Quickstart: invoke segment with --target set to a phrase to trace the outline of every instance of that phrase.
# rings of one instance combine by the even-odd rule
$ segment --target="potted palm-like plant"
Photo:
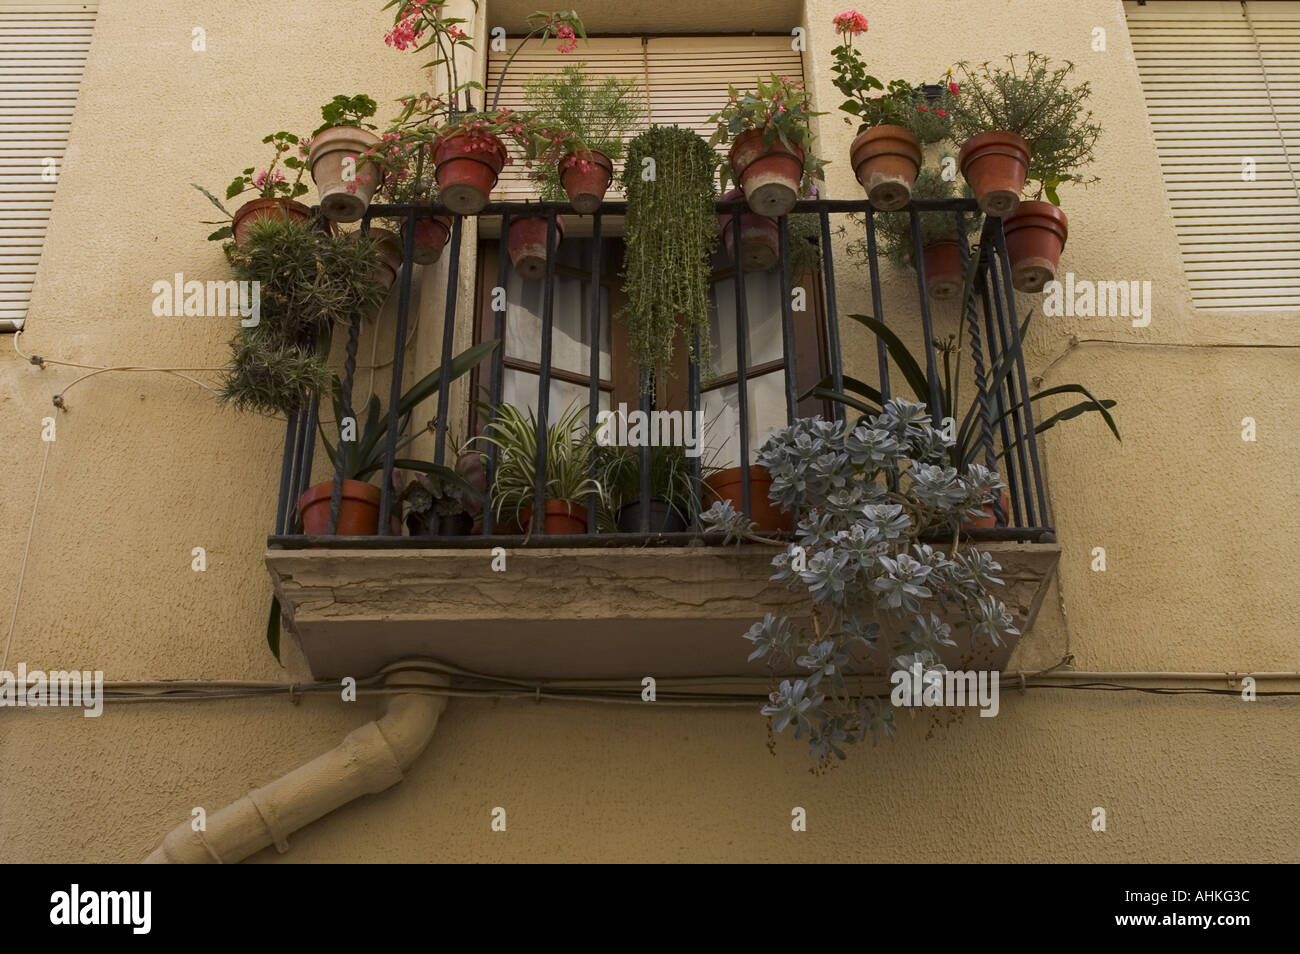
[[[378,143],[374,124],[367,121],[376,114],[376,102],[368,96],[360,94],[350,97],[337,95],[321,109],[323,123],[313,132],[308,159],[311,175],[317,187],[322,214],[331,221],[352,222],[361,219],[381,181],[381,172],[373,163],[365,161],[361,156]]]
[[[1031,52],[1018,57],[1008,55],[1005,67],[985,62],[977,67],[960,63],[963,93],[951,106],[954,132],[966,138],[958,163],[985,214],[1009,218],[1018,210],[1026,181],[1037,181],[1035,200],[1045,197],[1057,206],[1056,188],[1065,181],[1088,183],[1077,171],[1090,162],[1101,129],[1085,106],[1092,93],[1088,82],[1073,83],[1074,64],[1055,65],[1045,56]],[[1059,216],[1061,228],[1047,227],[1064,241],[1063,216]],[[1047,219],[1058,221],[1058,215],[1047,213]]]
[[[684,447],[679,445],[654,445],[649,448],[649,480],[650,496],[647,502],[650,531],[655,533],[682,532],[695,522],[699,511],[697,499],[700,488],[693,477],[691,462]],[[610,445],[598,447],[596,451],[599,482],[604,492],[604,505],[610,524],[620,532],[635,533],[639,531],[642,502],[641,487],[640,447]],[[702,463],[701,474],[706,480],[717,468]]]
[[[194,184],[225,217],[221,222],[204,222],[222,226],[207,237],[213,241],[233,238],[237,245],[245,241],[251,222],[270,217],[307,222],[311,217],[311,209],[295,200],[309,190],[301,180],[308,163],[304,159],[307,146],[295,134],[281,131],[267,135],[261,142],[274,146],[275,154],[264,169],[246,168],[227,187],[224,199],[228,201],[252,191],[256,197],[244,202],[232,215],[217,197],[201,186]],[[294,179],[288,180],[280,165],[294,172]]]
[[[728,104],[708,120],[717,126],[709,145],[731,144],[723,174],[742,190],[753,213],[774,217],[788,214],[801,194],[813,194],[815,180],[820,180],[826,163],[812,153],[813,136],[809,124],[812,117],[820,114],[812,111],[809,96],[803,85],[772,74],[768,80],[758,79],[754,90],[741,91],[730,86]]]
[[[592,494],[601,495],[601,483],[591,477],[595,439],[586,429],[587,408],[574,402],[559,419],[545,428],[546,457],[545,510],[540,526],[547,535],[587,533],[586,500]],[[504,525],[515,524],[530,532],[534,523],[532,507],[535,499],[535,471],[537,456],[538,423],[531,407],[526,413],[509,403],[495,407],[480,405],[484,413],[493,415],[485,433],[473,438],[471,442],[495,445],[499,453],[491,486],[491,498],[497,523]]]

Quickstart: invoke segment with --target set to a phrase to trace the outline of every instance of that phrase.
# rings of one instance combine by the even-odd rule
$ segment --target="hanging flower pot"
[[[506,148],[499,138],[492,134],[477,131],[472,134],[459,133],[440,141],[435,150],[436,176],[442,203],[457,214],[468,215],[477,214],[487,204],[490,194],[507,159]]]
[[[563,501],[547,500],[545,507],[542,533],[546,535],[564,535],[583,534],[587,533],[586,511],[585,507]],[[521,510],[519,519],[523,532],[527,533],[532,526],[532,509]],[[498,529],[498,533],[506,531]]]
[[[369,231],[369,239],[377,245],[380,259],[372,275],[374,281],[386,290],[392,287],[400,273],[403,259],[402,255],[403,247],[401,237],[390,230],[378,227],[371,227]],[[363,234],[359,231],[348,233],[349,237],[358,237]]]
[[[777,263],[779,258],[779,226],[775,220],[766,216],[749,213],[741,213],[741,253],[739,259],[742,270],[746,272],[771,270]],[[727,255],[735,261],[733,213],[720,214],[718,219]],[[732,189],[722,196],[723,201],[741,198],[743,194],[740,189]]]
[[[517,272],[526,280],[539,280],[545,276],[547,255],[546,244],[548,226],[546,217],[534,217],[511,219],[508,232],[508,250],[512,264]],[[563,238],[564,228],[563,217],[556,215],[555,249]]]
[[[269,218],[285,219],[300,222],[309,222],[311,218],[310,208],[296,201],[283,198],[258,198],[245,203],[234,213],[232,225],[235,244],[242,244],[252,222]]]
[[[558,164],[560,180],[569,198],[574,211],[580,214],[592,214],[599,208],[613,177],[613,162],[605,154],[595,151],[582,154],[571,154],[564,157]]]
[[[777,217],[789,213],[798,199],[799,189],[803,174],[804,149],[793,145],[788,146],[776,139],[769,145],[764,144],[762,130],[751,130],[737,137],[730,150],[729,159],[733,173],[743,192],[751,210],[758,215]]]
[[[442,215],[436,215],[431,218],[420,218],[416,220],[414,240],[413,262],[422,265],[430,265],[438,261],[448,240],[452,223],[450,217]],[[402,230],[403,250],[408,225],[407,221],[403,219]]]
[[[1062,210],[1049,202],[1037,201],[1022,201],[1014,214],[1004,220],[1005,239],[1015,290],[1038,294],[1048,282],[1055,280],[1060,257],[1068,236],[1068,219]]]
[[[772,480],[769,471],[760,465],[749,465],[749,476],[751,518],[759,531],[793,531],[793,516],[783,512],[770,501],[769,492]],[[705,484],[719,500],[729,501],[737,512],[743,513],[742,501],[743,471],[739,466],[717,472],[705,480]],[[712,500],[706,499],[705,504],[710,505]]]
[[[955,234],[928,244],[923,251],[923,259],[927,290],[931,298],[938,301],[946,301],[958,297],[963,286],[964,276],[958,239]]]
[[[379,143],[379,138],[367,130],[351,127],[335,127],[326,130],[314,137],[311,143],[309,157],[310,173],[318,189],[322,214],[331,221],[352,222],[362,218],[382,177],[380,171],[372,162],[359,160],[360,155]]]
[[[911,191],[922,162],[922,153],[919,141],[909,130],[894,125],[877,125],[856,136],[850,148],[850,158],[856,177],[865,190],[873,207],[880,211],[895,211],[906,206],[911,201]]]
[[[991,217],[1005,217],[1014,213],[1019,205],[1031,156],[1029,144],[1024,138],[1014,133],[997,130],[977,134],[963,145],[958,158],[958,164],[963,176],[972,188],[981,211]]]
[[[379,522],[380,489],[369,483],[355,480],[343,480],[337,532],[341,536],[368,536],[377,534]],[[299,499],[298,505],[304,535],[327,535],[333,482],[329,480],[310,487]]]

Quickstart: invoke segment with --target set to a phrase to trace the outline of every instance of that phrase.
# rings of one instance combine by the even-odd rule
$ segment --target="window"
[[[68,138],[71,121],[92,38],[97,4],[29,3],[0,2],[0,197],[0,330],[14,330],[25,320]]]
[[[1209,309],[1300,308],[1300,2],[1178,2],[1154,0],[1144,5],[1126,2],[1129,29],[1195,306]]]

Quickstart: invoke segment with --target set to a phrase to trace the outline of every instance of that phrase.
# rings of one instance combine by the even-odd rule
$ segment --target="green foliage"
[[[262,143],[274,145],[275,153],[267,167],[259,172],[254,166],[244,169],[228,186],[225,195],[227,201],[250,191],[255,191],[260,199],[295,199],[307,193],[309,187],[301,181],[308,166],[305,156],[306,144],[292,133],[281,131],[265,136]],[[232,214],[212,192],[196,184],[191,184],[199,191],[223,214],[224,219],[216,222],[207,221],[203,224],[218,224],[223,226],[208,236],[212,242],[233,237]],[[296,173],[291,182],[277,166],[281,164]],[[286,152],[295,153],[285,157]]]
[[[377,108],[376,102],[367,95],[359,94],[349,97],[339,94],[321,108],[322,124],[311,133],[313,137],[329,129],[343,127],[368,129],[372,130],[377,127],[366,121],[375,115]]]
[[[801,192],[812,195],[814,180],[822,180],[825,161],[815,156],[812,148],[813,136],[809,125],[812,117],[824,114],[812,111],[810,97],[802,84],[795,83],[786,77],[770,74],[770,80],[756,79],[756,89],[743,92],[730,85],[728,105],[708,119],[718,127],[709,142],[709,146],[731,143],[749,131],[761,131],[765,148],[779,142],[788,148],[797,148],[803,152]],[[727,161],[724,165],[724,174],[739,187],[739,180]]]
[[[976,67],[963,63],[957,66],[963,72],[962,94],[952,105],[954,132],[966,139],[985,131],[1000,130],[1017,133],[1027,140],[1032,151],[1027,180],[1037,186],[1026,191],[1036,199],[1045,196],[1059,206],[1057,188],[1066,181],[1086,185],[1098,180],[1084,177],[1080,171],[1093,161],[1095,146],[1102,129],[1086,106],[1091,96],[1090,82],[1072,83],[1073,62],[1056,67],[1048,57],[1030,51],[1019,62],[1015,56],[1006,56],[1006,67],[986,62]]]
[[[718,240],[715,184],[716,154],[694,131],[673,126],[654,126],[630,142],[622,180],[628,203],[625,232],[626,247],[622,277],[628,301],[620,316],[628,322],[630,348],[637,363],[666,380],[678,334],[682,334],[693,359],[702,368],[710,368],[709,286],[712,272],[711,259]],[[652,378],[645,374],[642,386]]]
[[[471,439],[471,444],[479,442],[496,445],[499,452],[491,489],[494,513],[499,523],[504,515],[519,523],[523,511],[533,507],[538,423],[531,407],[526,414],[513,405],[501,404],[495,408],[480,402],[479,407],[486,414],[494,414],[484,434]],[[588,408],[573,402],[556,423],[545,428],[546,465],[545,500],[582,505],[590,494],[602,495],[601,484],[590,477],[596,438],[587,429]]]
[[[378,251],[372,241],[332,236],[305,223],[272,217],[251,222],[246,241],[241,245],[227,244],[226,251],[236,279],[257,283],[261,317],[257,326],[240,328],[232,344],[232,356],[219,399],[238,408],[268,414],[289,414],[302,409],[311,393],[328,385],[329,373],[326,364],[331,331],[335,324],[349,321],[354,313],[379,305],[385,292],[371,277],[378,262]]]
[[[655,445],[648,448],[650,498],[667,502],[689,523],[698,515],[696,498],[699,488],[692,472],[692,461],[682,445]],[[640,501],[640,447],[599,444],[595,449],[599,482],[604,492],[604,501],[611,523],[615,520],[621,507]],[[701,461],[701,478],[706,479],[720,468]]]
[[[907,209],[890,212],[878,212],[874,215],[878,247],[896,267],[902,269],[912,267],[913,247],[910,213]],[[912,194],[914,199],[944,199],[956,197],[956,182],[945,180],[940,169],[923,165],[914,184]],[[954,214],[950,212],[919,212],[918,217],[921,227],[923,248],[945,238],[956,235]],[[861,267],[868,267],[868,251],[866,238],[854,239],[845,249],[849,259]],[[979,229],[979,216],[968,214],[965,219],[968,239],[977,234]]]

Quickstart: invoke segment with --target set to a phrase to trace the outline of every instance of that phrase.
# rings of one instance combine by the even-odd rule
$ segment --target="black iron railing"
[[[1052,540],[1011,276],[1001,219],[985,218],[978,245],[972,250],[964,225],[979,210],[971,199],[915,200],[910,205],[918,299],[905,314],[885,315],[875,213],[867,200],[800,200],[791,214],[812,214],[819,219],[820,288],[824,309],[829,382],[836,392],[844,388],[832,216],[851,213],[863,218],[872,316],[897,327],[920,319],[931,410],[940,408],[940,380],[918,215],[923,212],[952,214],[964,272],[975,276],[962,317],[977,395],[979,460],[1002,475],[1010,508],[994,500],[995,527],[968,531],[974,540]],[[411,297],[415,222],[437,215],[449,216],[453,223],[445,257],[448,276],[444,314],[455,317],[463,252],[463,218],[437,206],[373,204],[360,224],[366,234],[373,218],[405,221],[382,475],[379,536],[337,536],[343,474],[342,454],[335,467],[328,536],[302,535],[295,504],[310,483],[319,397],[287,422],[273,547],[430,547],[469,548],[508,544],[575,547],[720,542],[720,536],[703,534],[697,527],[681,533],[650,532],[650,447],[639,447],[641,502],[638,533],[596,533],[598,502],[593,494],[587,501],[588,533],[548,536],[543,533],[547,465],[545,431],[548,422],[555,301],[557,214],[574,214],[566,203],[511,202],[489,204],[478,216],[500,218],[497,288],[507,286],[509,224],[514,217],[547,217],[547,255],[543,286],[536,421],[538,429],[531,527],[526,535],[498,533],[490,502],[483,507],[482,532],[467,536],[404,536],[386,519],[393,502],[393,483]],[[787,422],[796,419],[800,398],[818,383],[798,379],[792,306],[791,241],[788,216],[778,221],[784,397]],[[743,512],[750,515],[749,369],[748,317],[745,281],[734,279],[736,379]],[[626,202],[608,200],[592,218],[590,310],[589,428],[596,430],[600,394],[602,223],[606,217],[624,215]],[[353,388],[362,316],[350,321],[341,380],[344,412],[353,418]],[[435,463],[445,463],[450,411],[450,374],[440,380],[434,429]],[[496,409],[503,397],[504,344],[488,358],[487,404]],[[877,338],[877,370],[882,398],[891,398],[890,360],[884,340]],[[702,409],[701,369],[692,361],[687,373],[687,412]],[[443,322],[441,368],[451,365],[456,328],[453,320]],[[507,309],[494,313],[493,338],[505,342]],[[489,443],[485,453],[489,488],[498,463],[497,448]],[[718,213],[748,212],[744,199],[716,203]],[[734,213],[730,222],[737,257],[742,244],[742,217]],[[1004,356],[1015,366],[990,388],[988,384]],[[691,457],[696,494],[702,494],[701,458]],[[831,402],[828,411],[844,421],[845,405]],[[639,410],[654,410],[643,389]],[[973,273],[969,272],[971,254],[979,257]]]

